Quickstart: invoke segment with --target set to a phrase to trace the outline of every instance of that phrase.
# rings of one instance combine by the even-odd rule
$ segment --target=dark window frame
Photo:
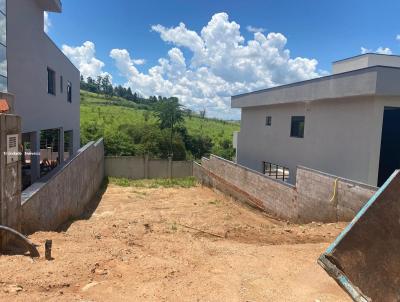
[[[60,93],[62,94],[64,90],[64,82],[63,77],[64,76],[60,75]]]
[[[72,103],[72,84],[69,80],[67,83],[67,101],[70,103]]]
[[[266,126],[272,126],[272,116],[266,116],[265,125]]]
[[[305,116],[292,116],[291,118],[290,137],[297,138],[304,138],[305,122]]]
[[[56,72],[52,69],[48,67],[47,68],[48,77],[47,82],[47,90],[48,94],[56,96]],[[52,77],[52,81],[51,79]]]

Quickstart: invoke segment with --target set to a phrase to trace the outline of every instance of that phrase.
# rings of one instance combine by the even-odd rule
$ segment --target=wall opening
[[[378,186],[382,186],[384,183],[391,175],[396,169],[400,169],[400,108],[389,107],[385,107],[384,112],[382,131],[381,147],[380,156],[379,170],[378,181]]]
[[[59,151],[60,147],[59,145],[60,137],[60,129],[48,129],[41,131],[40,142],[40,177],[44,176],[57,167],[60,163]]]
[[[47,68],[48,76],[48,94],[56,95],[56,76],[55,71],[49,68]]]
[[[282,180],[282,181],[286,182],[289,180],[290,174],[290,170],[286,167],[271,163],[263,161],[263,174],[268,175],[266,176],[272,177],[278,180]]]
[[[72,156],[73,152],[73,131],[71,130],[64,132],[64,161],[67,161]]]
[[[304,138],[305,117],[306,116],[292,116],[291,121],[291,130],[290,135],[291,137],[300,138]]]

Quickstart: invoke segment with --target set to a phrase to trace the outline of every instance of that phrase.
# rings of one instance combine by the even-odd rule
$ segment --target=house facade
[[[295,183],[297,166],[303,166],[338,176],[376,186],[380,186],[400,164],[400,57],[374,54],[366,54],[333,63],[333,71],[332,75],[315,79],[248,93],[232,97],[232,108],[241,108],[241,129],[237,139],[237,163],[284,181]]]
[[[0,0],[0,19],[1,29],[0,54],[0,91],[7,92],[15,96],[15,113],[22,118],[22,139],[23,149],[28,155],[23,157],[23,166],[28,183],[34,182],[46,173],[51,167],[63,164],[65,160],[74,154],[80,148],[80,112],[79,108],[80,98],[80,73],[44,31],[44,12],[62,12],[62,4],[60,0]]]

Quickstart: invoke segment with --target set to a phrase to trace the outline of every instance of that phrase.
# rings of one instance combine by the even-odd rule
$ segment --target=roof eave
[[[347,72],[290,84],[284,85],[243,94],[237,95],[231,97],[231,108],[237,108],[254,107],[284,104],[298,102],[310,102],[323,99],[340,99],[346,97],[352,97],[372,95],[384,95],[391,94],[400,95],[400,89],[397,84],[393,87],[392,79],[400,79],[400,68],[396,67],[376,66]],[[391,84],[381,85],[389,81]]]
[[[40,5],[43,9],[44,11],[60,13],[62,12],[62,4],[61,0],[38,0],[38,1]]]

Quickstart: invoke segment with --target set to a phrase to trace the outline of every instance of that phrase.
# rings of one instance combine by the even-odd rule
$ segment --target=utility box
[[[19,144],[19,134],[10,134],[6,136],[6,156],[7,160],[6,163],[9,164],[17,162],[19,159],[19,152],[18,148]]]
[[[6,114],[0,113],[0,225],[8,226],[18,231],[21,229],[21,162],[19,154],[20,150],[21,132],[21,118],[13,114]],[[1,247],[4,248],[7,242],[7,239],[4,234],[0,234],[0,239]],[[12,98],[12,96],[7,97]]]

